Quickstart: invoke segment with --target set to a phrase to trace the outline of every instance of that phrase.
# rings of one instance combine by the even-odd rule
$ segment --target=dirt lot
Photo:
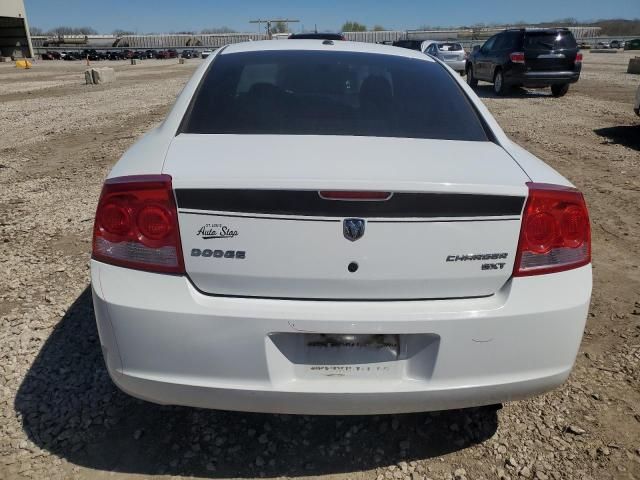
[[[595,285],[587,329],[574,372],[564,387],[538,398],[505,405],[502,410],[480,409],[422,414],[366,417],[304,417],[208,411],[148,404],[126,396],[112,385],[104,368],[90,300],[88,266],[92,220],[102,180],[124,150],[161,119],[198,62],[148,61],[136,66],[115,62],[119,83],[102,86],[82,85],[84,66],[76,62],[42,62],[27,72],[0,64],[0,478],[143,478],[152,475],[210,477],[319,477],[390,480],[530,478],[545,479],[640,479],[640,120],[632,112],[632,99],[640,78],[625,73],[630,53],[586,54],[582,80],[562,99],[551,98],[547,91],[518,91],[508,98],[495,98],[486,84],[477,90],[508,134],[564,174],[585,192],[592,216]]]

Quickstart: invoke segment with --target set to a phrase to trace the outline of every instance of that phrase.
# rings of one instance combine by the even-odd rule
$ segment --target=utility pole
[[[248,23],[257,24],[259,31],[262,23],[266,24],[266,33],[268,38],[271,39],[272,35],[271,27],[273,23],[279,23],[281,22],[286,24],[287,31],[289,31],[289,23],[297,23],[300,21],[296,19],[259,19],[255,20],[252,20]]]

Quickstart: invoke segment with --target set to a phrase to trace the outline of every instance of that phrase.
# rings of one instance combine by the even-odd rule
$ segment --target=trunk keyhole
[[[350,262],[348,266],[348,271],[352,273],[356,272],[358,269],[359,268],[358,263],[354,262]]]

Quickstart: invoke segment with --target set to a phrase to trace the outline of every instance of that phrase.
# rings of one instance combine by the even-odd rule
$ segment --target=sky
[[[339,31],[345,20],[353,20],[371,27],[378,24],[390,29],[413,29],[424,25],[439,26],[455,26],[479,23],[513,23],[521,20],[532,23],[570,17],[583,21],[605,18],[640,18],[640,0],[617,0],[613,2],[590,0],[537,0],[530,2],[519,0],[504,1],[494,0],[451,0],[447,1],[405,0],[368,1],[362,0],[157,0],[24,0],[29,24],[46,30],[58,26],[90,26],[102,33],[110,33],[116,29],[130,30],[138,33],[192,31],[225,26],[238,31],[257,31],[257,26],[248,23],[251,19],[287,17],[300,20],[300,24],[292,25],[292,30],[312,30],[316,24],[319,31]]]

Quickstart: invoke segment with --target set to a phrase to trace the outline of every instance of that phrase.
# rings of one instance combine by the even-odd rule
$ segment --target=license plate
[[[298,373],[305,377],[324,378],[328,377],[349,378],[391,378],[396,377],[400,374],[398,358],[400,350],[400,344],[399,335],[379,334],[370,335],[330,334],[305,334],[304,343],[304,361],[300,367]]]

